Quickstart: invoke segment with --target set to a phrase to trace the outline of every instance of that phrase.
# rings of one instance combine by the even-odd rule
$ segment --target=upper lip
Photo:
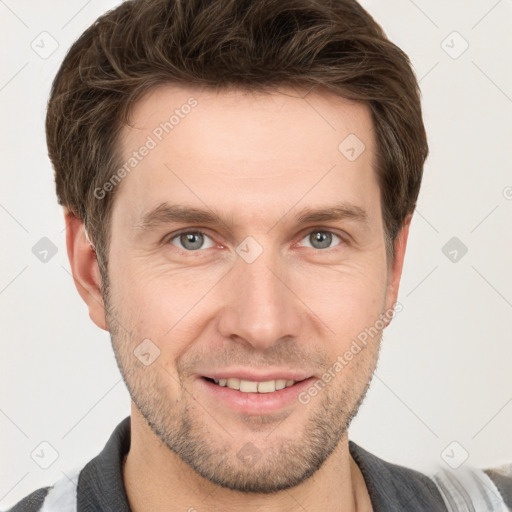
[[[207,372],[200,376],[212,379],[223,379],[236,378],[242,380],[257,382],[262,382],[274,380],[289,380],[300,381],[312,377],[312,373],[302,371],[284,370],[275,370],[258,372],[253,369],[234,369],[230,370],[222,370]]]

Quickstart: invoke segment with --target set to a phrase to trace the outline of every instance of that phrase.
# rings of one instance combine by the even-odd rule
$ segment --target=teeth
[[[257,391],[260,393],[265,393],[274,392],[276,389],[276,384],[275,380],[273,380],[269,381],[259,382],[257,385]]]
[[[278,390],[283,389],[286,387],[287,381],[284,379],[279,379],[275,381],[275,389]]]
[[[229,378],[228,380],[227,378],[226,386],[232,389],[239,390],[240,388],[240,380],[235,378]]]
[[[259,382],[250,381],[234,378],[230,378],[228,379],[213,379],[215,383],[221,386],[247,393],[268,393],[283,389],[292,386],[297,381],[281,379]]]
[[[258,383],[256,382],[247,381],[243,380],[240,380],[240,383],[239,390],[243,392],[258,392]]]

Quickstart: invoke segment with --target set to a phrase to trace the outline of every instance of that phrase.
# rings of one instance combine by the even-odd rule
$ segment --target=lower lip
[[[261,415],[277,411],[293,403],[299,403],[298,399],[298,395],[312,383],[316,379],[312,377],[296,383],[289,387],[269,393],[255,393],[257,392],[246,393],[223,386],[218,385],[201,377],[197,379],[199,383],[207,392],[212,394],[216,399],[224,403],[233,409],[244,414],[251,415]]]

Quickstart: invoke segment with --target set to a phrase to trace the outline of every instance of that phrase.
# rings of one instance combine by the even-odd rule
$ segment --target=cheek
[[[136,345],[146,338],[154,340],[157,345],[165,348],[165,360],[176,359],[187,350],[189,342],[199,336],[207,321],[222,312],[223,304],[233,303],[233,295],[218,295],[236,293],[236,288],[224,289],[223,277],[229,269],[226,265],[196,267],[178,270],[170,268],[168,263],[156,266],[135,258],[113,268],[112,273],[112,291],[119,320],[126,323],[126,328],[132,332],[131,343]],[[338,352],[363,330],[373,325],[382,312],[385,299],[386,269],[384,260],[367,255],[363,262],[340,265],[290,265],[284,268],[284,281],[288,283],[298,299],[290,298],[289,307],[296,309],[295,313],[307,317],[306,328],[317,331],[320,336],[333,339]]]
[[[126,322],[126,327],[131,333],[131,343],[135,345],[145,338],[149,338],[166,351],[166,358],[178,357],[187,347],[185,343],[197,335],[196,331],[201,324],[201,317],[204,313],[204,307],[208,305],[207,295],[223,275],[223,272],[210,270],[190,269],[178,271],[170,269],[168,265],[147,265],[135,260],[130,264],[124,265],[122,271],[116,272],[112,279],[116,286],[112,286],[113,302],[119,315]]]
[[[355,336],[362,330],[374,324],[382,312],[385,303],[386,285],[386,278],[385,267],[378,265],[359,265],[318,268],[307,273],[296,274],[294,279],[296,284],[295,292],[324,323],[334,332],[333,336],[338,340],[345,340]]]

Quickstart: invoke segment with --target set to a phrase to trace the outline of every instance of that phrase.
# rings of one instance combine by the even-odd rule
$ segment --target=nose
[[[264,251],[257,259],[250,263],[239,257],[229,275],[229,279],[223,280],[221,294],[222,306],[218,319],[218,328],[222,337],[245,342],[256,349],[265,350],[285,338],[296,338],[300,332],[304,306],[294,292],[292,285],[288,283],[290,274],[288,262],[280,261],[268,251]]]

